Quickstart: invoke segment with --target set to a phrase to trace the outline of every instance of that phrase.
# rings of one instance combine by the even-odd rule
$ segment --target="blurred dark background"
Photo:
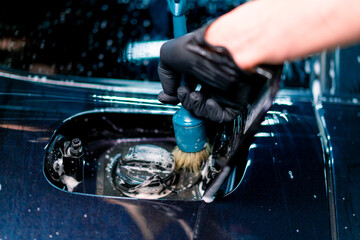
[[[167,0],[76,0],[57,1],[35,0],[1,0],[0,5],[0,69],[22,72],[26,74],[42,74],[47,75],[87,77],[89,82],[97,78],[106,78],[151,81],[158,81],[157,66],[159,59],[159,48],[163,42],[173,37],[172,17],[167,5]],[[320,56],[316,55],[296,61],[284,63],[282,87],[303,88],[308,89],[312,79],[322,78],[326,79],[325,89],[332,94],[358,94],[360,90],[360,49],[359,45],[327,53],[325,66],[320,65]],[[188,31],[192,31],[207,22],[229,11],[245,2],[245,0],[187,0],[188,9],[186,13]]]
[[[166,0],[104,0],[100,1],[90,0],[63,1],[27,0],[2,0],[0,4],[0,64],[2,68],[9,68],[37,74],[62,75],[71,75],[93,77],[157,81],[158,49],[162,42],[173,37],[172,30],[171,14],[168,10]],[[187,15],[189,31],[196,29],[206,22],[232,9],[244,1],[188,1],[188,8]]]

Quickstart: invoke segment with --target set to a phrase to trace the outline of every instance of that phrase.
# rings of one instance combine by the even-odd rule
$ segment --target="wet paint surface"
[[[2,167],[0,171],[1,196],[0,201],[2,210],[0,215],[1,221],[6,224],[0,224],[0,239],[41,239],[56,238],[60,239],[107,238],[134,239],[153,239],[159,236],[170,238],[171,234],[177,233],[178,239],[188,239],[188,224],[193,225],[195,218],[192,214],[193,210],[188,212],[183,210],[184,207],[160,202],[152,202],[94,197],[89,198],[60,191],[49,184],[45,178],[43,172],[44,147],[54,131],[64,119],[80,111],[98,108],[98,104],[113,105],[106,103],[97,103],[85,98],[81,102],[81,95],[77,94],[77,99],[64,96],[62,98],[56,97],[58,89],[44,87],[49,95],[33,93],[43,90],[40,86],[31,86],[19,81],[15,92],[2,92],[1,101],[1,121],[0,136],[2,157],[1,158]],[[13,80],[0,79],[2,84],[13,87]],[[17,93],[25,90],[29,93],[22,95]],[[87,96],[91,96],[91,92],[80,92]],[[167,232],[168,225],[173,230]]]
[[[325,118],[331,138],[332,147],[332,151],[334,158],[334,163],[335,183],[336,189],[335,196],[337,212],[337,222],[339,239],[356,239],[360,238],[359,218],[360,214],[360,174],[360,160],[359,156],[360,152],[359,146],[360,122],[360,107],[356,98],[352,99],[352,104],[342,102],[333,103],[329,97],[326,102],[323,103],[325,111]]]
[[[0,163],[0,203],[1,213],[0,238],[5,239],[61,239],[78,238],[158,239],[329,239],[329,218],[324,179],[324,169],[321,148],[311,102],[302,100],[310,98],[306,94],[300,98],[277,98],[278,102],[274,104],[251,147],[248,159],[250,162],[242,182],[232,194],[209,204],[201,202],[121,199],[117,198],[87,196],[60,191],[49,184],[43,174],[44,148],[52,133],[64,119],[82,111],[118,106],[159,110],[164,111],[162,107],[148,105],[113,102],[93,98],[94,94],[103,96],[112,94],[96,90],[84,90],[18,81],[13,79],[1,78],[0,113]],[[113,92],[115,96],[124,97],[119,93]]]

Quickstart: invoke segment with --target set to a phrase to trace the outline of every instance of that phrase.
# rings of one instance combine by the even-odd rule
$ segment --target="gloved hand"
[[[277,66],[258,67],[254,69],[254,72],[243,71],[235,64],[230,53],[225,48],[212,46],[205,41],[204,34],[206,30],[206,26],[193,32],[175,39],[170,40],[161,47],[158,71],[163,90],[158,96],[158,101],[175,105],[180,101],[184,108],[194,113],[195,116],[209,119],[216,122],[227,122],[232,120],[244,109],[255,100],[267,80],[276,77],[280,77],[281,72],[281,68]],[[181,75],[185,74],[188,87],[180,87]],[[196,84],[201,83],[202,87],[200,92],[194,91]]]

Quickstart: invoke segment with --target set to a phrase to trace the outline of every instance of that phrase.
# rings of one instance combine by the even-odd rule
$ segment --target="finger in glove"
[[[162,87],[164,91],[167,95],[176,97],[177,95],[177,89],[180,85],[181,78],[181,74],[170,69],[160,62],[158,66],[158,75],[162,85]]]
[[[196,116],[201,118],[205,118],[218,123],[227,122],[234,120],[237,115],[238,115],[240,111],[230,108],[224,108],[220,105],[212,98],[206,98],[201,92],[195,91],[191,91],[186,87],[180,87],[178,90],[178,97],[184,108],[192,112]]]
[[[158,100],[163,103],[167,104],[176,105],[179,103],[179,100],[177,96],[172,96],[165,93],[163,92],[165,91],[161,91],[158,95]]]

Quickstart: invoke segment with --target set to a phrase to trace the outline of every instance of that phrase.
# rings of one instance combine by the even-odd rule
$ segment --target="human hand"
[[[158,97],[159,101],[175,105],[180,101],[186,109],[192,112],[196,117],[207,118],[216,122],[227,122],[232,120],[244,109],[255,100],[266,81],[274,76],[275,72],[273,67],[267,68],[254,68],[252,72],[242,70],[236,65],[227,49],[223,47],[215,47],[207,43],[204,39],[204,34],[207,27],[203,27],[191,33],[175,39],[170,40],[163,45],[160,52],[160,63],[158,69],[159,78],[162,84],[163,90]],[[180,87],[180,83],[183,73],[186,77],[188,87]],[[200,92],[194,90],[197,83],[201,83],[202,87]]]

